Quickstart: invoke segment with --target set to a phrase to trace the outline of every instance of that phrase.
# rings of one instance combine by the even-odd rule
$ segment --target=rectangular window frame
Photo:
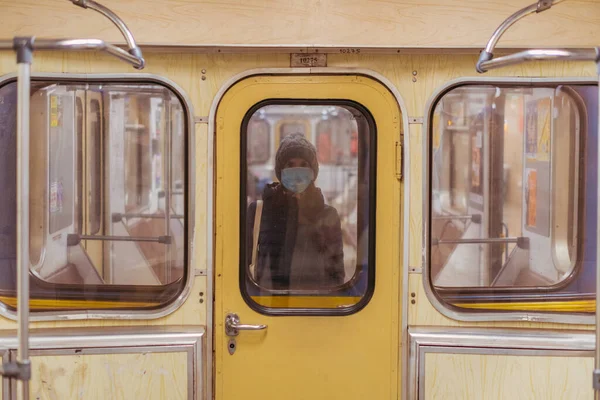
[[[501,311],[466,309],[453,306],[442,299],[434,289],[430,274],[431,237],[430,233],[431,211],[432,203],[431,199],[432,181],[431,154],[433,117],[436,104],[445,94],[458,87],[470,85],[512,85],[536,87],[550,84],[557,85],[587,85],[598,86],[598,81],[591,78],[565,77],[531,78],[521,78],[500,77],[496,78],[461,78],[450,81],[437,89],[429,98],[425,108],[426,112],[424,122],[424,136],[422,152],[423,158],[423,207],[422,211],[423,229],[423,286],[428,299],[436,310],[448,318],[461,321],[527,321],[561,323],[588,325],[595,323],[595,317],[592,312],[588,315],[572,313],[556,313],[536,311]],[[565,282],[571,280],[567,278]]]
[[[67,319],[78,320],[103,319],[155,319],[163,317],[172,313],[182,306],[191,292],[195,274],[195,269],[192,263],[195,213],[194,201],[195,197],[195,126],[193,104],[184,90],[171,80],[157,75],[137,73],[125,74],[82,74],[60,73],[31,73],[31,81],[51,81],[56,83],[101,85],[109,83],[120,84],[139,84],[158,85],[170,90],[179,100],[184,111],[186,157],[187,167],[184,171],[187,186],[185,200],[186,223],[185,238],[186,242],[185,253],[186,264],[184,268],[184,281],[182,288],[174,299],[156,308],[136,309],[117,308],[111,309],[87,309],[40,311],[30,310],[30,321],[54,321]],[[0,301],[0,315],[16,322],[17,316],[17,311],[5,303]],[[17,80],[17,73],[12,73],[0,76],[0,87]],[[75,224],[79,216],[74,215]]]

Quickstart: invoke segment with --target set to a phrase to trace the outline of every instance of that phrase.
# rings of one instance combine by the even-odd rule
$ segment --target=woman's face
[[[310,164],[305,160],[302,158],[294,157],[296,158],[292,158],[287,161],[283,168],[294,168],[301,167],[310,168]]]
[[[308,162],[302,158],[296,157],[290,159],[285,163],[281,173],[281,182],[287,190],[295,193],[295,197],[301,195],[310,185],[314,179],[314,174]]]

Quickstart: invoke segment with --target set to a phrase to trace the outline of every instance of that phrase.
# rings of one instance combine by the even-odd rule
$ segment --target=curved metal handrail
[[[539,1],[521,9],[510,16],[496,29],[490,38],[485,48],[481,53],[477,63],[476,68],[479,73],[483,73],[487,71],[484,63],[493,59],[493,52],[499,40],[506,31],[519,20],[533,13],[539,13],[548,9],[564,0],[539,0]]]
[[[140,69],[144,69],[145,61],[142,55],[142,51],[137,44],[132,33],[123,20],[108,8],[92,0],[69,0],[75,5],[79,6],[85,9],[89,8],[103,15],[111,21],[121,32],[128,46],[128,53],[133,56],[138,60],[139,66],[134,65],[135,68]],[[106,49],[113,55],[114,48],[120,49],[115,46],[107,45],[107,46],[113,46]]]
[[[35,51],[38,50],[97,50],[105,52],[114,56],[132,65],[137,69],[144,68],[145,63],[143,58],[139,58],[116,46],[99,39],[38,39],[33,37],[29,38],[31,49]],[[13,40],[0,40],[0,50],[12,50],[16,49],[15,40],[20,40],[16,38]]]
[[[518,64],[529,61],[552,60],[587,61],[596,61],[600,59],[600,47],[593,49],[576,50],[558,49],[531,49],[500,57],[491,59],[477,64],[477,72],[484,73],[489,70]]]

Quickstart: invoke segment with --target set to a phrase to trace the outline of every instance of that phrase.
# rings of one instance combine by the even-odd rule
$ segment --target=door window
[[[375,126],[369,112],[364,107],[352,102],[297,101],[291,102],[273,100],[260,103],[248,111],[242,125],[242,161],[242,192],[241,229],[244,245],[241,252],[241,288],[247,302],[260,311],[267,313],[274,309],[330,309],[332,313],[342,309],[347,311],[364,302],[372,291],[374,274],[371,250],[374,244],[371,194],[373,190]],[[286,126],[286,135],[268,130],[270,137],[279,134],[281,139],[273,157],[257,163],[254,150],[258,142],[265,143],[264,134],[266,126]],[[281,121],[305,119],[306,124],[289,125]],[[318,132],[307,132],[299,127],[312,126]],[[268,125],[255,123],[258,118],[268,121]],[[327,134],[327,146],[324,138]]]

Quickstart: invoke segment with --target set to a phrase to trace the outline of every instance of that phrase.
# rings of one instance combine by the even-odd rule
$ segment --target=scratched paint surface
[[[425,376],[419,379],[425,379],[425,399],[459,399],[463,400],[474,399],[498,400],[503,399],[528,400],[554,400],[589,399],[593,398],[591,379],[593,367],[593,357],[535,356],[521,356],[466,354],[429,354],[425,357]]]
[[[114,400],[159,399],[187,399],[187,353],[154,353],[79,355],[38,356],[32,357],[31,399],[40,400],[99,400],[110,399]]]

